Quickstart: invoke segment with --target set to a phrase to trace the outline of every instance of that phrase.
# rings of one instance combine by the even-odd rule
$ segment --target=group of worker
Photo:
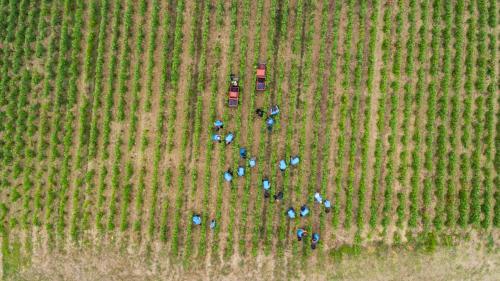
[[[193,214],[192,219],[194,225],[201,225],[202,221],[201,215],[199,214]],[[210,223],[210,229],[215,229],[216,225],[216,220],[214,219],[212,219]]]
[[[214,123],[214,128],[216,132],[212,134],[212,141],[221,142],[223,138],[221,134],[217,133],[219,132],[219,130],[223,129],[223,122],[220,120],[216,120]],[[228,132],[226,136],[224,138],[225,144],[228,145],[234,140],[234,135],[232,132]]]
[[[276,105],[275,105],[271,107],[268,117],[266,119],[266,123],[267,129],[271,132],[273,127],[275,124],[275,117],[280,111],[278,106]],[[261,108],[257,108],[255,112],[258,116],[262,118],[263,117],[265,112]]]
[[[315,249],[319,241],[320,237],[321,236],[317,233],[315,231],[312,235],[311,244],[311,248],[314,249]],[[297,237],[298,241],[300,241],[307,236],[307,232],[305,229],[301,228],[300,227],[297,231]]]
[[[222,142],[223,138],[227,146],[234,140],[234,135],[232,132],[228,132],[224,138],[218,133],[224,126],[223,121],[215,119],[214,126],[215,133],[212,134],[212,141]],[[289,165],[293,167],[298,165],[300,161],[299,155],[292,155],[287,162],[286,159],[281,159],[278,164],[280,171],[285,172]],[[280,111],[278,106],[276,105],[270,108],[266,121],[267,130],[271,131],[276,122],[275,117]],[[244,177],[246,167],[254,168],[256,165],[256,157],[252,157],[248,159],[248,165],[239,165],[236,172],[239,177]],[[330,212],[331,208],[331,202],[328,200],[324,200],[317,191],[314,195],[315,203],[324,204],[326,213]],[[262,187],[264,191],[264,197],[269,199],[270,195],[271,183],[268,177],[264,176],[262,180]],[[299,217],[304,217],[309,216],[310,210],[306,203],[300,207]],[[234,176],[232,169],[230,168],[223,173],[224,181],[231,182]],[[311,248],[315,249],[320,237],[318,233],[312,233]],[[291,219],[297,218],[295,208],[291,207],[286,211],[286,215]],[[193,214],[192,221],[194,225],[201,225],[202,221],[201,215],[197,214]],[[297,237],[300,242],[307,234],[306,230],[300,227],[297,231]],[[239,150],[240,157],[246,162],[248,157],[246,148],[242,146]],[[284,195],[283,191],[278,191],[273,196],[275,202],[283,200]],[[257,108],[256,113],[260,118],[264,117],[265,112],[261,108]],[[210,229],[215,229],[217,220],[213,219],[210,222]]]

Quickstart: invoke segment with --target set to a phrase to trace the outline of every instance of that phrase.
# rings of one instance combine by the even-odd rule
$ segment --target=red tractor
[[[256,90],[259,91],[264,91],[266,87],[265,83],[266,73],[266,64],[264,63],[259,63],[257,67],[256,80]]]
[[[228,103],[229,107],[236,107],[238,106],[239,92],[239,86],[238,82],[239,78],[232,74],[231,74],[230,78],[229,95]]]

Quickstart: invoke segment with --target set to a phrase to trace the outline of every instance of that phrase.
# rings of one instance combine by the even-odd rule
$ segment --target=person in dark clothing
[[[282,191],[279,191],[278,193],[273,196],[275,201],[279,201],[283,200],[283,197],[284,195]]]
[[[259,117],[263,117],[265,112],[260,108],[257,108],[255,112]]]
[[[265,190],[264,193],[264,198],[266,198],[266,199],[270,197],[270,192],[267,190]]]

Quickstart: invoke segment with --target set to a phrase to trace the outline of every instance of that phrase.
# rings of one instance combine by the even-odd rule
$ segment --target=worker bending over
[[[253,157],[249,159],[249,164],[250,168],[252,168],[256,166],[256,159],[257,158]]]
[[[262,118],[264,114],[264,112],[261,108],[257,108],[255,112],[258,116]]]
[[[222,140],[222,139],[221,135],[217,134],[212,134],[212,140],[220,143]]]
[[[297,237],[298,241],[302,241],[302,237],[303,239],[306,235],[307,237],[307,231],[302,228],[299,228],[297,231]]]
[[[318,233],[313,233],[312,236],[311,248],[314,250],[316,248],[318,241],[319,243],[320,237]]]
[[[322,204],[322,199],[321,195],[317,192],[314,194],[314,198],[317,203]]]
[[[225,172],[224,173],[224,179],[228,182],[232,181],[233,177],[233,173],[231,169],[229,169]]]
[[[217,120],[214,122],[214,126],[217,131],[223,128],[223,122],[221,120]]]
[[[196,225],[201,225],[201,216],[198,214],[193,214],[192,219],[193,223]]]
[[[231,132],[229,132],[227,136],[225,138],[225,144],[228,145],[232,142],[234,138],[234,134]]]
[[[279,169],[283,172],[286,170],[287,166],[286,162],[284,161],[286,160],[280,160],[279,165]]]
[[[305,204],[301,206],[300,212],[300,216],[303,217],[307,216],[309,213],[310,212],[309,209],[306,204]]]
[[[264,179],[262,181],[264,192],[264,197],[267,198],[271,195],[270,194],[269,192],[271,185],[270,187],[270,183],[267,177],[264,177]]]
[[[290,207],[287,211],[286,213],[287,215],[290,219],[294,219],[296,217],[296,213],[293,207]]]
[[[247,155],[247,151],[246,148],[242,147],[239,149],[240,156],[244,159],[246,159]]]
[[[293,155],[290,159],[290,163],[292,166],[296,166],[298,165],[300,160],[298,155],[294,156]]]
[[[329,213],[331,209],[331,202],[329,200],[325,200],[324,203],[325,209],[325,213]]]
[[[268,117],[268,119],[266,121],[267,129],[270,131],[272,131],[272,129],[274,125],[275,121],[272,117]]]
[[[238,176],[241,177],[245,175],[245,170],[243,166],[239,166],[237,172]]]
[[[279,191],[278,193],[273,196],[275,201],[277,202],[283,200],[284,195],[282,191]]]

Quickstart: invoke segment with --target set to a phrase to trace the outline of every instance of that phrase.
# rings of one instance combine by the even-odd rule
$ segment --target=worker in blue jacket
[[[249,159],[249,164],[250,168],[252,168],[256,166],[256,159],[257,158],[253,157]]]
[[[214,122],[214,126],[217,131],[223,128],[223,122],[221,120],[217,120]]]
[[[299,228],[297,231],[297,235],[298,241],[300,241],[307,235],[307,231],[302,228]]]
[[[195,225],[201,225],[201,216],[199,214],[195,214],[192,216],[192,220]]]
[[[231,132],[229,132],[227,136],[226,134],[225,140],[225,144],[228,145],[232,142],[234,138],[234,134]]]
[[[279,165],[279,167],[280,171],[284,172],[286,170],[287,166],[286,162],[284,161],[286,160],[280,160]]]
[[[239,166],[237,172],[238,176],[241,177],[245,175],[245,168],[243,166]]]
[[[229,169],[225,172],[224,173],[224,179],[228,182],[232,181],[233,177],[233,173],[231,169]]]
[[[290,219],[294,219],[296,217],[296,213],[293,207],[290,207],[287,211],[286,213],[287,215]]]
[[[325,200],[324,203],[325,209],[325,213],[329,213],[331,210],[331,202],[329,200]]]
[[[320,192],[317,192],[314,194],[314,198],[317,203],[322,204],[322,200],[323,200],[320,194],[318,193]]]
[[[275,121],[272,117],[268,117],[267,121],[266,119],[266,124],[269,131],[272,131],[272,129],[274,125]]]
[[[222,139],[221,135],[217,134],[212,134],[212,140],[220,143],[222,140]]]
[[[242,147],[239,149],[239,151],[241,158],[246,159],[247,155],[247,151],[246,148]]]
[[[294,156],[292,156],[290,160],[290,164],[293,166],[297,166],[298,165],[300,160],[298,155]]]
[[[320,239],[320,237],[318,233],[313,233],[311,243],[311,248],[314,250],[316,247]]]
[[[271,186],[270,185],[269,179],[266,176],[262,181],[264,192],[264,196],[265,198],[269,198],[270,194],[269,191]]]
[[[300,216],[303,217],[307,216],[309,213],[310,212],[309,209],[306,204],[305,204],[301,206],[300,212]]]

